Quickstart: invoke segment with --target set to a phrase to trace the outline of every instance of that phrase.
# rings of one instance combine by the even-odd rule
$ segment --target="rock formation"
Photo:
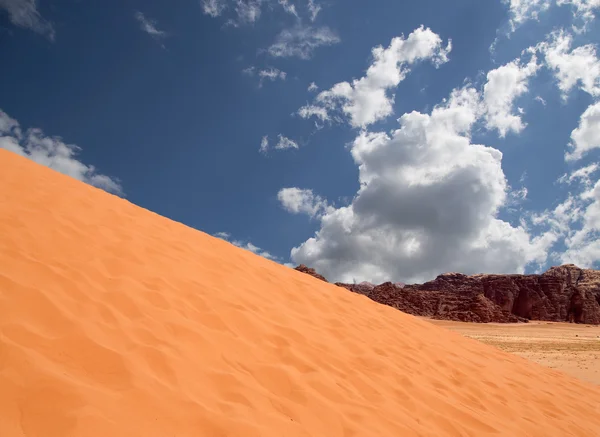
[[[315,271],[315,269],[311,268],[308,267],[302,264],[295,268],[295,270],[308,274],[314,277],[323,281],[328,282],[326,278]]]
[[[600,324],[600,271],[579,268],[570,264],[551,268],[543,274],[522,275],[516,274],[507,275],[481,274],[469,276],[458,273],[446,273],[427,283],[407,285],[388,282],[375,286],[369,283],[353,284],[335,283],[351,291],[365,295],[377,302],[391,306],[407,313],[439,319],[475,322],[525,322],[529,320],[555,321],[594,324]],[[327,279],[305,266],[299,266],[297,269],[323,280]]]

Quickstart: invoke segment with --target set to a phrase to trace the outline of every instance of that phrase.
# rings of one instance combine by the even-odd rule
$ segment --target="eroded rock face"
[[[307,267],[306,265],[301,264],[295,268],[295,270],[308,274],[314,277],[323,281],[328,282],[326,278],[315,271],[315,269]]]
[[[335,285],[345,288],[351,291],[356,293],[361,294],[368,296],[375,287],[375,285],[371,283],[367,282],[362,282],[358,284],[346,284],[337,282]]]
[[[600,271],[579,268],[571,264],[551,268],[541,275],[506,275],[482,274],[469,276],[458,273],[446,273],[427,283],[407,285],[387,282],[377,286],[368,283],[354,284],[335,283],[351,291],[365,295],[374,300],[414,315],[439,319],[475,322],[512,322],[534,320],[555,321],[594,324],[600,324]],[[324,280],[322,276],[305,266],[296,268]]]

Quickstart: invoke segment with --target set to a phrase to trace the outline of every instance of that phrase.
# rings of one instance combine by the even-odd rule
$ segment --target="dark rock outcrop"
[[[364,295],[369,296],[369,295],[375,287],[375,285],[368,282],[364,282],[357,284],[346,284],[337,282],[335,285],[345,288],[353,292]]]
[[[541,275],[509,275],[481,274],[469,276],[458,273],[445,273],[426,283],[409,285],[387,282],[377,286],[368,283],[354,284],[335,283],[351,291],[365,295],[380,303],[388,305],[410,314],[438,319],[478,322],[525,322],[529,320],[555,321],[594,324],[600,324],[600,271],[579,268],[571,264],[551,268]],[[324,280],[322,276],[304,266],[296,268]]]
[[[305,273],[323,281],[328,282],[326,278],[315,271],[315,269],[311,268],[308,267],[302,264],[295,268],[295,270]]]

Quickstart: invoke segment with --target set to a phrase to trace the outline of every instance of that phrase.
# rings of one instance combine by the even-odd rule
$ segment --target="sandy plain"
[[[600,326],[589,325],[534,321],[524,324],[474,324],[458,322],[430,320],[433,324],[446,328],[500,349],[528,359],[543,365],[569,374],[582,380],[600,385]]]
[[[0,150],[0,437],[199,437],[273,437],[492,436],[600,436],[600,387],[421,320],[263,258],[151,212],[6,151]]]

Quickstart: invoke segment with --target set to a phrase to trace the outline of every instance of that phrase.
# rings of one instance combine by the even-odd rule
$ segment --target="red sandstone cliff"
[[[571,264],[552,268],[540,275],[506,275],[482,274],[469,276],[458,273],[446,273],[427,283],[407,285],[388,282],[375,286],[369,283],[353,284],[335,283],[354,292],[363,294],[380,303],[388,305],[410,314],[440,319],[476,322],[512,322],[533,320],[556,321],[569,321],[577,323],[600,324],[600,271],[579,268]],[[325,281],[325,278],[305,266],[298,266],[297,270],[304,271]]]

